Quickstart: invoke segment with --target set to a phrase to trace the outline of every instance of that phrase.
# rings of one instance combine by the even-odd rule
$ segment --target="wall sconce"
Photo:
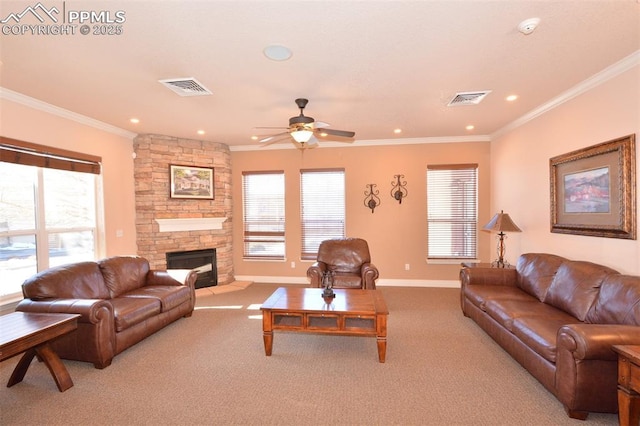
[[[504,260],[504,255],[506,251],[504,243],[505,232],[522,232],[520,228],[513,222],[508,214],[505,214],[501,209],[501,212],[493,216],[489,223],[484,226],[482,230],[489,231],[498,232],[498,242],[497,251],[498,259],[492,263],[492,266],[502,268],[509,266],[509,262]]]
[[[391,196],[401,204],[402,203],[402,199],[407,197],[408,193],[406,187],[407,181],[401,181],[402,178],[404,178],[404,175],[397,174],[399,175],[393,175],[396,180],[391,182],[392,185]]]
[[[368,190],[369,191],[365,190],[364,195],[365,193],[364,205],[368,208],[370,208],[372,213],[374,213],[374,209],[381,204],[381,199],[377,196],[380,191],[372,189],[377,185],[375,184],[367,184]]]

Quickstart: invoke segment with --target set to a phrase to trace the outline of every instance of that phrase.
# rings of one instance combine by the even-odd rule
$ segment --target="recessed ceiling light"
[[[398,134],[402,133],[402,129],[398,128],[397,128],[392,131],[396,134]]]
[[[258,140],[258,136],[254,135],[252,135],[251,138],[251,140]]]
[[[506,97],[506,100],[510,102],[514,101],[519,98],[518,97],[517,95],[510,95]]]
[[[134,124],[137,124],[141,121],[137,118],[132,118],[131,117],[130,122]]]
[[[285,61],[291,58],[292,54],[291,50],[284,46],[280,45],[268,45],[263,51],[264,55],[268,58],[275,61]]]
[[[203,130],[199,130],[196,132],[200,135],[204,135],[205,133],[205,131]]]
[[[474,129],[476,127],[473,125],[467,125],[466,128],[466,130],[470,130],[469,131]]]

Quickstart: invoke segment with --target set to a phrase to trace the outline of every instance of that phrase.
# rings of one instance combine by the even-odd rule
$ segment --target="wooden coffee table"
[[[618,353],[618,394],[619,424],[622,426],[637,426],[640,422],[640,345],[614,345],[613,350]]]
[[[274,330],[293,332],[298,332],[354,336],[363,336],[376,337],[379,362],[385,363],[387,340],[387,324],[388,310],[381,293],[376,290],[344,289],[334,289],[335,297],[331,303],[326,303],[322,296],[323,289],[319,288],[289,287],[280,287],[263,304],[261,308],[263,315],[263,336],[266,356],[272,355],[273,335]]]
[[[6,387],[10,387],[22,381],[33,359],[37,355],[39,359],[45,363],[52,375],[60,392],[64,391],[73,386],[71,378],[63,363],[50,346],[50,341],[77,328],[77,321],[80,315],[76,314],[58,314],[14,312],[0,317],[0,362],[16,355],[25,352],[15,368]]]

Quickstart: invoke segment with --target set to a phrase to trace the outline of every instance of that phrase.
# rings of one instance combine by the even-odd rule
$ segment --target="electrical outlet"
[[[405,271],[409,271],[410,269],[410,264],[406,263],[408,264],[405,264]]]
[[[291,267],[292,269],[295,268],[296,264],[295,265],[295,261],[292,261],[291,263]]]

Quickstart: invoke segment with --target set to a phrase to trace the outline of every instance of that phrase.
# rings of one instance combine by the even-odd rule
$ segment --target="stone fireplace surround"
[[[232,210],[231,187],[231,160],[228,146],[220,143],[187,139],[151,134],[141,134],[134,139],[134,166],[136,223],[138,254],[148,259],[152,268],[166,269],[166,252],[197,250],[212,248],[216,248],[218,284],[228,284],[234,281],[232,253]],[[170,189],[169,168],[171,164],[214,168],[214,200],[190,199],[170,199]]]

